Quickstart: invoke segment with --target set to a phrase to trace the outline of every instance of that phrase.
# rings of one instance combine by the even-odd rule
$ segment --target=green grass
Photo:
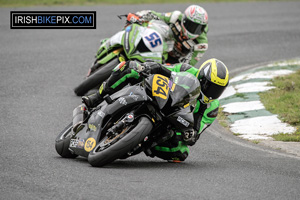
[[[17,7],[38,6],[58,6],[79,5],[86,5],[107,4],[149,4],[154,3],[152,4],[169,3],[195,3],[199,4],[205,2],[239,2],[260,1],[279,1],[277,0],[112,0],[60,0],[0,0],[0,7]]]
[[[281,134],[273,135],[274,140],[287,141],[293,141],[300,142],[300,70],[295,73],[291,74],[292,75],[278,77],[272,80],[272,85],[277,88],[259,94],[262,102],[268,111],[272,113],[277,114],[282,121],[287,123],[297,128],[296,132],[292,134]]]
[[[273,135],[272,137],[277,141],[292,142],[300,142],[300,133],[298,132],[297,134],[297,132],[293,134],[282,134],[284,133]]]
[[[235,96],[241,98],[246,99],[246,95],[242,93],[236,93]]]
[[[223,111],[225,109],[221,107],[219,107],[218,115],[217,117],[219,124],[225,128],[229,128],[229,122],[227,117]]]

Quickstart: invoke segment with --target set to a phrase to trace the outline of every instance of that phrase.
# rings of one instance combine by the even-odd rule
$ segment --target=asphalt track
[[[92,168],[85,159],[81,158],[73,160],[60,158],[54,148],[55,136],[71,121],[73,108],[80,103],[80,98],[73,94],[72,89],[85,74],[96,50],[100,38],[107,37],[118,31],[123,24],[115,15],[146,9],[161,11],[183,10],[188,5],[180,4],[169,5],[107,6],[79,7],[21,8],[0,8],[0,84],[0,114],[1,137],[0,144],[1,157],[0,162],[0,199],[182,199],[300,199],[300,160],[277,150],[268,149],[234,137],[216,123],[202,136],[197,144],[191,148],[190,156],[184,163],[178,164],[168,163],[159,159],[147,157],[143,154],[124,160],[115,162],[103,168]],[[212,57],[218,58],[225,62],[233,74],[260,63],[289,58],[299,57],[300,47],[300,2],[253,2],[249,3],[209,3],[203,4],[210,16],[209,48],[202,61]],[[9,23],[10,10],[97,10],[97,30],[11,30]]]

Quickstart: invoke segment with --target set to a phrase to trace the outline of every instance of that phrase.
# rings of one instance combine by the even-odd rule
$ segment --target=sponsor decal
[[[175,25],[179,33],[181,31],[181,27],[179,23],[177,21]]]
[[[196,51],[200,51],[207,50],[208,46],[208,44],[204,43],[200,44],[198,44],[194,46],[194,50]]]
[[[83,139],[71,139],[69,147],[78,148],[83,148],[84,146],[84,144],[85,140]]]
[[[186,49],[190,49],[191,47],[185,40],[182,44],[184,45]]]
[[[10,16],[10,28],[13,29],[96,29],[96,11],[11,11]]]
[[[88,138],[85,143],[84,148],[84,149],[86,152],[90,152],[92,150],[94,150],[92,149],[96,146],[96,142],[94,138]]]
[[[176,28],[177,27],[172,27],[172,31],[173,31],[175,35],[178,35],[179,33]]]
[[[129,26],[125,29],[127,33],[128,32],[131,30],[132,26]]]
[[[196,45],[194,41],[192,40],[187,40],[188,43],[191,47]]]
[[[133,119],[134,116],[131,114],[129,116],[128,114],[128,119]]]
[[[77,147],[78,141],[78,139],[72,139],[71,138],[69,147]]]
[[[122,56],[120,56],[119,59],[120,62],[126,61],[124,57]]]
[[[123,97],[122,97],[118,99],[119,103],[123,105],[127,105],[127,102],[125,98]]]
[[[83,139],[81,139],[78,141],[77,148],[83,148],[84,146],[85,140]]]
[[[97,114],[99,116],[103,118],[104,118],[105,114],[104,112],[100,110]]]
[[[103,90],[103,86],[104,87],[102,83],[99,89],[99,93],[102,94]]]
[[[126,62],[124,61],[122,62],[115,67],[113,71],[115,72],[119,70],[122,72],[124,70]]]
[[[90,130],[95,132],[97,129],[97,127],[95,125],[91,124],[88,125],[88,126]]]
[[[137,37],[135,37],[136,35],[138,30],[137,27],[134,31],[134,32],[131,39],[130,43],[133,43],[135,38]]]
[[[138,100],[138,96],[133,94],[132,91],[129,96],[134,100],[137,101]]]
[[[177,121],[184,125],[186,127],[188,127],[190,123],[184,119],[180,116],[178,116]]]
[[[124,41],[125,47],[126,52],[129,52],[130,48],[129,50],[129,31],[131,30],[131,26],[128,26],[126,29]]]

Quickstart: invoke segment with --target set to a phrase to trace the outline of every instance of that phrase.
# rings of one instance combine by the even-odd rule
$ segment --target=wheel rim
[[[127,133],[131,131],[134,126],[132,125],[128,126],[127,126],[122,129],[118,134],[112,137],[109,137],[105,136],[101,142],[94,148],[94,152],[98,152],[102,151],[106,149],[112,145],[116,143],[121,139],[127,135]]]

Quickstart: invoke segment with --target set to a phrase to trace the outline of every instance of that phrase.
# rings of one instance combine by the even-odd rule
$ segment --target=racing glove
[[[137,23],[140,24],[144,21],[141,20],[139,15],[133,13],[129,13],[127,16],[127,24]]]
[[[148,22],[152,20],[153,19],[154,19],[158,20],[159,18],[159,17],[152,13],[151,10],[142,10],[144,11],[140,11],[136,13],[136,14],[140,16],[140,20],[144,22]]]
[[[143,72],[150,74],[161,74],[165,76],[170,77],[171,75],[171,71],[166,68],[162,65],[158,63],[151,61],[149,62],[147,62],[140,64],[140,67]]]

